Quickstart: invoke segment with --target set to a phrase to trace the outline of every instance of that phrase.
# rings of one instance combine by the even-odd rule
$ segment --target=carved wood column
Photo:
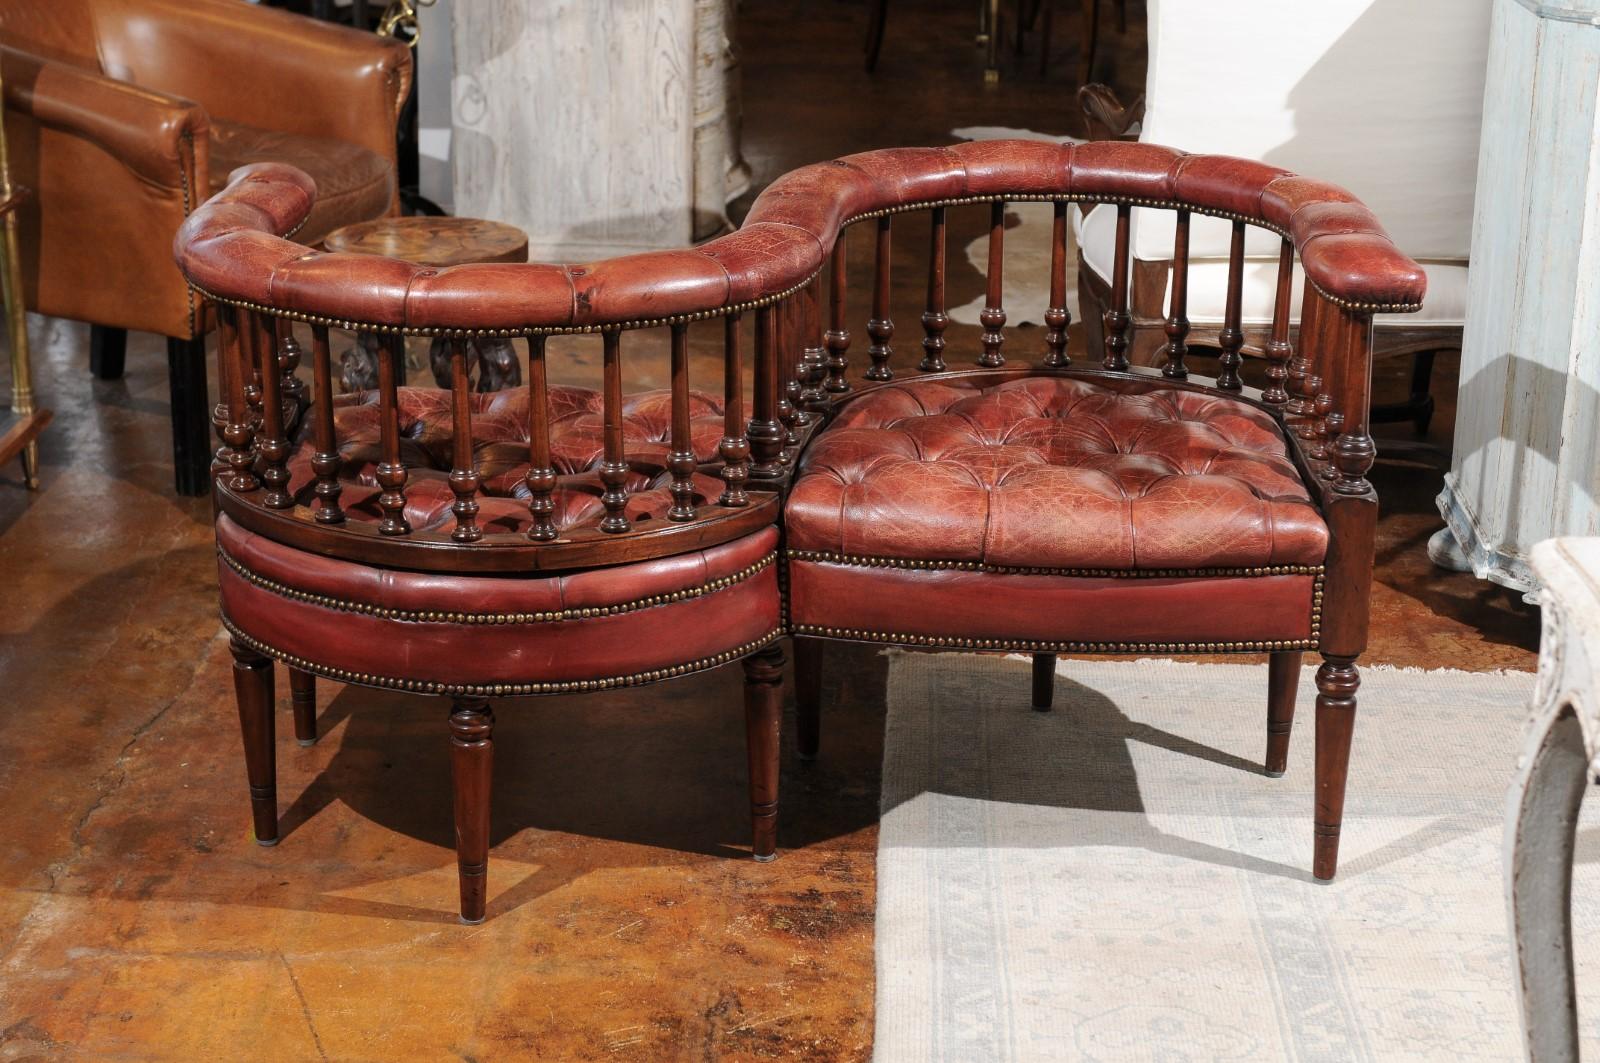
[[[1600,17],[1600,0],[1572,0],[1538,5],[1496,0],[1492,16],[1465,326],[1452,465],[1437,503],[1449,527],[1429,544],[1435,561],[1526,592],[1538,585],[1526,559],[1534,543],[1553,536],[1592,534],[1600,525],[1600,465],[1594,428],[1600,414],[1600,194],[1600,110],[1593,104],[1600,87],[1600,34],[1590,20]]]
[[[586,260],[653,248],[683,246],[727,227],[726,202],[749,182],[737,141],[737,103],[728,97],[737,87],[729,0],[664,0],[649,4],[593,3],[575,0],[530,4],[522,0],[473,0],[453,7],[452,172],[455,213],[507,222],[527,231],[533,260]]]

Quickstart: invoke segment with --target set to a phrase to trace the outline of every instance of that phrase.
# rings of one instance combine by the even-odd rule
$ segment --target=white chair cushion
[[[1418,260],[1460,261],[1468,258],[1492,0],[1149,0],[1149,58],[1142,140],[1199,153],[1217,153],[1256,159],[1348,188],[1376,213],[1402,250]],[[1171,212],[1138,212],[1133,232],[1135,257],[1149,261],[1170,258],[1173,224]],[[1226,257],[1229,240],[1229,222],[1195,216],[1191,232],[1192,258]],[[1254,229],[1247,240],[1247,255],[1276,256],[1276,236]]]
[[[1421,263],[1429,279],[1423,308],[1415,314],[1376,315],[1376,324],[1463,326],[1466,306],[1468,269],[1465,262],[1425,261]],[[1223,322],[1228,268],[1226,259],[1190,259],[1187,315],[1193,324],[1217,325]],[[1107,284],[1113,271],[1115,247],[1115,207],[1104,205],[1092,209],[1086,217],[1073,211],[1075,234],[1086,266]],[[1242,320],[1245,325],[1270,325],[1277,282],[1277,256],[1245,260],[1241,307]],[[1291,318],[1298,323],[1305,277],[1297,261],[1292,291]],[[1134,216],[1158,213],[1135,208]],[[1164,313],[1170,313],[1170,303],[1163,297]],[[1170,259],[1170,244],[1165,255],[1157,256],[1163,261]]]

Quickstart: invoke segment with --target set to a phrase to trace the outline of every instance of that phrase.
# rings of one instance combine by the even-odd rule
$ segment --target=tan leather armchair
[[[293,237],[310,245],[341,225],[393,212],[397,204],[395,140],[397,117],[410,87],[411,59],[403,44],[295,15],[228,0],[0,0],[0,60],[5,88],[5,120],[15,179],[38,193],[23,214],[23,288],[28,309],[91,323],[91,366],[102,379],[121,376],[126,329],[168,336],[177,490],[185,495],[205,493],[211,456],[204,346],[209,312],[172,263],[171,245],[180,223],[240,165],[260,161],[288,161],[309,173],[319,186],[318,208]]]

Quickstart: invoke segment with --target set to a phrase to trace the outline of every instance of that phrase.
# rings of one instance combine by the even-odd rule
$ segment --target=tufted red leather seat
[[[1278,420],[1251,403],[1149,377],[922,378],[870,391],[848,404],[808,450],[785,509],[792,615],[797,630],[890,641],[1003,643],[1017,649],[1158,644],[1279,643],[1311,639],[1319,580],[1329,533],[1292,462]]]
[[[531,524],[528,506],[529,422],[526,394],[515,390],[471,395],[474,466],[480,475],[480,522],[488,532],[525,532]],[[448,529],[454,522],[450,507],[455,497],[447,481],[452,464],[451,392],[433,389],[400,388],[398,394],[401,463],[407,468],[406,518],[416,530]],[[596,471],[603,455],[602,395],[593,389],[563,386],[550,388],[550,439],[552,463],[558,474],[553,520],[559,532],[596,521],[604,509],[600,499],[604,487]],[[630,468],[628,518],[635,521],[661,520],[672,503],[667,466],[671,415],[670,391],[653,391],[627,397],[622,408],[623,435]],[[348,518],[376,523],[382,519],[375,466],[381,461],[381,414],[376,391],[342,395],[335,400],[334,417],[341,458],[342,501]],[[699,464],[714,462],[723,429],[723,400],[698,393],[690,393],[691,445]],[[315,449],[308,424],[290,463],[290,489],[301,501],[310,502],[314,478],[310,462]],[[694,475],[697,506],[716,500],[724,486],[712,470]]]

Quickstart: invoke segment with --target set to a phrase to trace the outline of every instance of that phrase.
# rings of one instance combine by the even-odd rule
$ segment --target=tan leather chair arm
[[[204,168],[209,121],[205,110],[191,101],[116,81],[85,69],[0,47],[0,76],[4,76],[4,106],[32,117],[39,124],[90,140],[147,183],[188,192],[198,187],[195,174]],[[188,196],[191,210],[203,196]]]
[[[368,148],[394,163],[397,117],[409,90],[412,69],[409,50],[399,42],[282,11],[229,0],[122,0],[104,5],[97,19],[101,57],[108,74],[200,101],[212,117],[276,131],[336,138]]]

